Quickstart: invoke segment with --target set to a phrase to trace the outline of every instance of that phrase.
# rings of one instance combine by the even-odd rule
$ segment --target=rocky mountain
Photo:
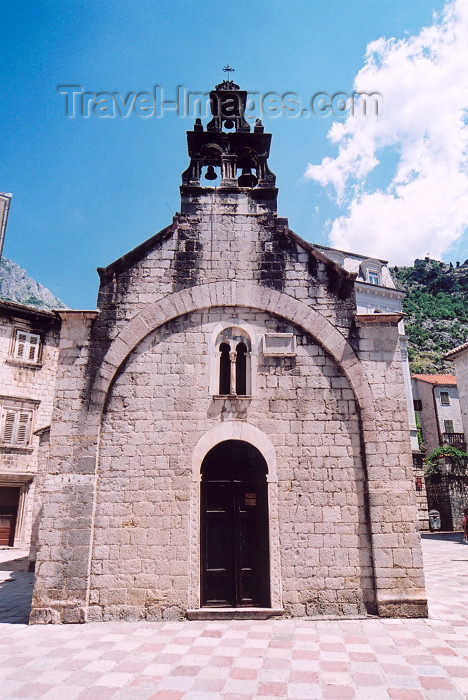
[[[444,353],[468,340],[468,259],[463,263],[447,264],[431,259],[416,259],[412,267],[397,267],[391,268],[392,275],[398,287],[408,293],[403,303],[403,311],[409,315],[405,322],[406,331],[409,337],[409,354],[411,373],[453,373],[453,364],[442,360]]]
[[[45,287],[27,275],[25,270],[15,263],[3,257],[0,262],[0,299],[18,303],[44,310],[56,308],[66,308],[62,301],[57,298]]]

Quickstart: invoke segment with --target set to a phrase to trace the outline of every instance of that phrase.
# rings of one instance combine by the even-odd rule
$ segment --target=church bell
[[[217,175],[212,165],[209,165],[206,172],[205,177],[206,180],[215,180],[217,179]]]
[[[258,182],[258,180],[256,176],[251,173],[251,168],[246,167],[242,169],[242,173],[237,182],[239,187],[252,188],[256,186]]]

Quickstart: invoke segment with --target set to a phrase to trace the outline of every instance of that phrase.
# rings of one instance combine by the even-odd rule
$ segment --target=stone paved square
[[[423,536],[424,568],[429,599],[429,619],[284,619],[260,621],[114,622],[79,625],[27,626],[33,575],[26,571],[26,551],[0,550],[0,694],[2,698],[24,698],[100,700],[235,700],[254,698],[393,700],[468,700],[468,546],[464,545],[460,533]]]

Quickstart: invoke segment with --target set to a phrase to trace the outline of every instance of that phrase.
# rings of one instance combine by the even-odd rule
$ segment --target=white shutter
[[[12,408],[4,408],[2,415],[1,441],[3,445],[19,446],[28,446],[30,440],[33,412],[30,410],[23,410]]]
[[[17,428],[16,435],[15,444],[20,445],[27,445],[29,441],[30,431],[31,418],[32,416],[30,411],[17,411]]]
[[[25,331],[18,330],[16,334],[14,356],[17,359],[22,359],[29,362],[37,362],[39,358],[40,340],[40,335],[29,333]]]
[[[12,444],[15,430],[15,425],[16,411],[12,410],[5,409],[3,413],[2,428],[2,442],[6,444]]]
[[[15,350],[14,354],[15,358],[19,359],[23,359],[25,355],[25,351],[27,343],[27,338],[28,334],[21,331],[17,331],[16,336]]]
[[[28,359],[33,362],[37,362],[38,358],[39,345],[40,339],[38,335],[34,334],[29,334],[29,348]]]

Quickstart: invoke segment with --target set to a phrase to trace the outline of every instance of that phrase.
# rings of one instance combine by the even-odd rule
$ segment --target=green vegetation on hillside
[[[468,260],[460,266],[459,262],[455,266],[426,258],[422,260],[416,259],[413,267],[396,267],[390,270],[398,287],[408,293],[403,302],[403,311],[409,315],[405,322],[406,331],[409,337],[409,358],[412,373],[426,373],[453,372],[453,365],[441,359],[447,351],[468,340]]]

